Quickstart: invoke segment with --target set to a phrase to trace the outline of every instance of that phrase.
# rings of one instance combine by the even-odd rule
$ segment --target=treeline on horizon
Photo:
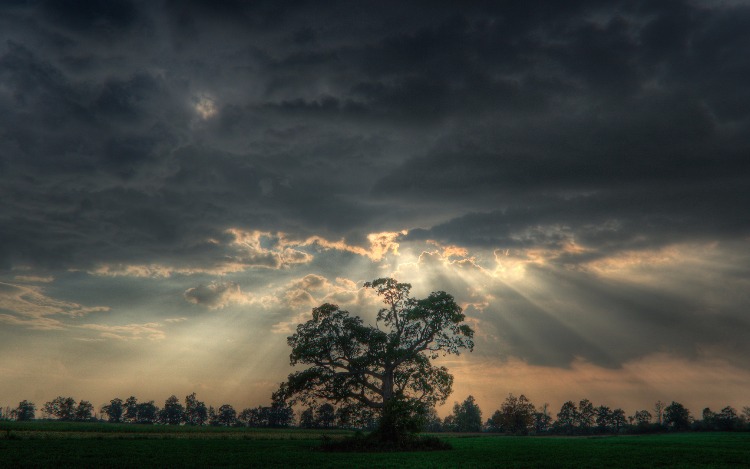
[[[554,419],[548,404],[536,407],[523,395],[516,397],[511,393],[486,421],[482,421],[482,413],[473,396],[469,396],[461,403],[455,403],[451,414],[441,419],[433,407],[421,419],[423,432],[486,432],[516,435],[580,435],[665,432],[670,431],[750,431],[750,406],[744,406],[741,412],[728,405],[717,412],[705,407],[698,419],[684,406],[674,401],[668,404],[658,400],[651,410],[642,409],[629,416],[620,408],[613,409],[605,405],[596,406],[587,399],[564,402]],[[294,409],[285,403],[275,402],[271,405],[244,409],[238,413],[229,403],[218,407],[208,406],[193,393],[185,397],[184,404],[174,395],[167,398],[161,408],[152,401],[140,402],[133,396],[126,399],[115,398],[100,408],[98,416],[90,402],[61,396],[47,402],[39,410],[34,403],[24,400],[15,407],[0,408],[0,420],[34,421],[38,409],[43,419],[70,422],[100,422],[154,425],[173,425],[274,428],[295,426],[299,428],[370,430],[377,428],[377,415],[373,410],[359,406],[335,406],[329,403],[313,405],[301,410],[296,419]]]

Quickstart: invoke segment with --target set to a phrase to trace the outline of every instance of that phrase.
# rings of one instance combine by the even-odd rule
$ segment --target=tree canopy
[[[306,369],[292,373],[275,394],[274,398],[309,404],[322,400],[348,404],[359,404],[377,411],[380,415],[379,434],[384,439],[395,439],[405,432],[417,430],[420,425],[409,419],[416,415],[423,415],[429,407],[445,402],[452,390],[453,377],[445,367],[435,366],[430,362],[441,354],[459,354],[462,349],[473,350],[473,329],[463,322],[466,317],[451,295],[443,291],[433,292],[425,299],[416,299],[409,296],[412,285],[389,278],[381,278],[364,284],[380,296],[385,305],[377,314],[376,326],[364,324],[363,320],[332,304],[327,303],[313,309],[312,319],[298,326],[295,334],[287,338],[291,349],[290,365],[311,365]]]

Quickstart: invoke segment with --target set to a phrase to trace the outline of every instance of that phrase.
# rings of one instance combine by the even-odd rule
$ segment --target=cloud
[[[294,288],[298,288],[304,290],[309,290],[318,291],[323,289],[329,286],[328,279],[320,275],[314,274],[309,274],[300,279],[292,283]]]
[[[108,339],[122,341],[129,341],[146,339],[154,341],[162,340],[166,338],[165,334],[161,329],[160,323],[145,323],[143,324],[111,325],[97,324],[85,324],[78,326],[81,329],[94,331],[98,333],[99,338],[107,340]]]
[[[166,323],[180,323],[188,320],[188,318],[184,317],[176,317],[172,318],[168,318],[163,321]]]
[[[232,304],[247,304],[252,301],[252,297],[241,292],[239,285],[233,282],[213,282],[206,285],[202,284],[196,287],[190,288],[184,292],[184,298],[189,302],[199,305],[205,306],[211,309],[220,309]]]
[[[13,280],[26,283],[51,283],[56,279],[52,276],[48,276],[42,277],[43,276],[25,275],[16,275]]]
[[[371,306],[376,302],[375,295],[353,281],[349,279],[339,277],[332,281],[322,275],[314,274],[309,274],[301,278],[295,279],[273,292],[273,296],[284,299],[281,303],[272,305],[273,309],[277,309],[277,315],[286,318],[271,325],[271,330],[276,333],[293,333],[297,325],[305,322],[310,319],[312,309],[324,303],[332,303],[345,310],[354,310],[355,315],[360,308]],[[289,312],[295,313],[289,318]]]
[[[45,295],[41,287],[24,285],[18,285],[0,282],[0,322],[12,325],[42,330],[61,330],[69,328],[65,319],[84,317],[93,313],[110,311],[109,307],[104,306],[88,307],[75,303],[61,300]]]
[[[396,255],[398,254],[398,239],[407,234],[406,230],[398,232],[384,232],[368,234],[366,238],[370,249],[354,245],[347,244],[344,240],[336,241],[330,241],[317,236],[310,237],[302,242],[302,245],[313,245],[321,247],[325,249],[334,249],[349,252],[367,257],[376,262],[381,260],[389,253]]]

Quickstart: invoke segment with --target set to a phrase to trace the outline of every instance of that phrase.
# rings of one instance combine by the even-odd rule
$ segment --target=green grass
[[[750,467],[750,433],[699,433],[589,438],[476,436],[462,437],[454,435],[444,436],[454,447],[451,451],[359,454],[347,453],[325,453],[317,450],[322,434],[340,437],[348,433],[307,430],[278,430],[172,427],[92,424],[36,423],[3,423],[0,427],[0,467],[315,467],[454,468],[509,467],[631,468]]]

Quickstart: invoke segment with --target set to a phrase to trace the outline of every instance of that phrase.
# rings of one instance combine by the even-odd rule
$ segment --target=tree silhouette
[[[634,416],[634,420],[638,426],[643,427],[647,426],[651,422],[652,416],[649,411],[644,409],[645,410],[640,410],[635,412]]]
[[[124,414],[123,418],[125,422],[132,423],[137,423],[138,403],[136,397],[131,396],[124,402]]]
[[[716,425],[719,430],[725,431],[729,431],[733,430],[738,426],[739,422],[739,417],[736,410],[732,406],[727,406],[715,415],[716,421]]]
[[[479,432],[482,428],[481,411],[479,407],[476,403],[474,397],[470,395],[460,404],[456,403],[454,404],[453,413],[453,420],[455,427],[455,431],[462,432]]]
[[[313,407],[309,407],[303,411],[300,416],[300,420],[299,424],[301,428],[314,428],[316,424],[315,417],[315,411]]]
[[[52,400],[45,403],[42,408],[43,412],[61,421],[72,421],[76,419],[76,401],[71,397],[58,396]]]
[[[26,400],[22,400],[19,404],[15,411],[15,417],[17,421],[29,421],[35,419],[35,414],[36,408],[35,404]]]
[[[109,423],[119,423],[122,421],[124,410],[124,405],[122,400],[118,398],[115,398],[110,401],[110,404],[105,405],[101,408],[101,412],[107,414]]]
[[[185,406],[183,416],[184,422],[189,425],[202,425],[207,420],[208,416],[207,408],[204,402],[197,400],[195,392],[185,397]]]
[[[598,429],[601,432],[605,432],[612,426],[613,420],[613,414],[611,409],[608,406],[602,405],[596,408],[596,416],[595,418]]]
[[[74,417],[75,421],[83,422],[91,420],[94,407],[89,401],[81,400],[75,410]]]
[[[237,413],[233,407],[229,404],[225,404],[220,406],[216,414],[216,424],[223,426],[230,426],[234,425],[236,421]]]
[[[175,395],[171,395],[165,402],[164,407],[159,414],[159,421],[164,424],[171,425],[178,425],[183,421],[184,408]]]
[[[552,417],[549,413],[549,403],[544,403],[534,414],[534,428],[537,433],[547,432],[551,426],[553,421]]]
[[[335,418],[335,410],[334,406],[329,403],[325,403],[317,408],[315,419],[316,425],[322,428],[330,428],[334,426]]]
[[[376,438],[385,441],[397,441],[408,433],[418,431],[421,426],[420,416],[431,406],[445,401],[452,390],[453,378],[445,367],[434,367],[430,361],[441,354],[459,354],[461,349],[473,349],[473,330],[463,322],[465,316],[451,295],[441,291],[432,293],[426,298],[418,300],[409,296],[411,285],[386,277],[365,284],[366,288],[374,289],[387,306],[377,313],[377,327],[364,324],[362,320],[332,304],[325,304],[313,309],[313,318],[297,327],[296,333],[287,339],[292,349],[289,363],[311,365],[307,369],[293,373],[274,395],[275,400],[310,404],[322,399],[346,405],[356,403],[377,411],[380,417]]]
[[[690,426],[690,412],[681,404],[673,401],[670,405],[664,408],[664,423],[669,427],[675,430],[687,430]]]
[[[587,399],[582,399],[579,403],[577,415],[577,426],[584,432],[589,430],[593,424],[595,419],[596,414],[596,410],[592,403]]]
[[[663,415],[666,404],[660,400],[657,400],[654,405],[655,417],[656,415],[657,420],[657,424],[661,426],[663,423]]]
[[[555,424],[557,427],[563,429],[567,433],[572,433],[578,421],[578,410],[574,402],[568,401],[561,406],[561,410],[557,415],[557,420]]]
[[[292,424],[294,418],[293,409],[290,407],[280,403],[273,403],[270,407],[264,406],[259,406],[256,408],[249,408],[245,409],[238,415],[237,420],[246,426],[255,427],[286,427]],[[313,422],[312,409],[311,414],[310,421]]]
[[[154,401],[147,401],[149,402],[139,403],[135,406],[136,422],[140,424],[152,424],[157,422],[159,415],[159,411],[158,407],[154,403]]]
[[[617,408],[612,411],[611,424],[615,433],[619,433],[620,429],[624,427],[627,423],[626,415],[624,410],[620,408]]]
[[[500,410],[501,416],[501,424],[503,431],[519,435],[525,435],[533,427],[535,407],[523,394],[517,397],[510,393],[503,403]]]

